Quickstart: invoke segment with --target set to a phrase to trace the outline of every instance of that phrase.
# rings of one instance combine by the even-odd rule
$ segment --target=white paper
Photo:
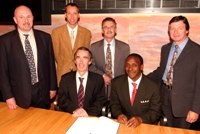
[[[103,116],[98,118],[96,117],[79,117],[69,129],[66,133],[67,134],[117,134],[118,129],[120,124],[106,117]]]

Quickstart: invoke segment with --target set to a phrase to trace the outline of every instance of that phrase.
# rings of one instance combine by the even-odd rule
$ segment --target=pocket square
[[[143,100],[141,101],[139,102],[141,103],[149,103],[149,100]]]

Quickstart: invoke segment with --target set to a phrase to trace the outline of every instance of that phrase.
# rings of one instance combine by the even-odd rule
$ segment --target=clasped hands
[[[131,128],[135,128],[141,124],[142,123],[142,119],[141,118],[136,116],[131,118],[128,120],[128,119],[124,114],[120,114],[122,115],[119,115],[117,120],[119,121],[117,122],[124,124],[128,127]]]
[[[82,108],[79,108],[74,111],[73,112],[72,116],[77,117],[87,117],[88,115],[86,111]]]

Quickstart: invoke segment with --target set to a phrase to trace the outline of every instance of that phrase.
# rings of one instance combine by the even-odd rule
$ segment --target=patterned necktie
[[[173,71],[173,67],[176,61],[177,57],[178,49],[178,45],[175,45],[175,48],[172,60],[170,64],[168,73],[167,74],[167,82],[166,80],[167,83],[166,84],[170,86],[171,88],[173,83],[171,82],[173,81],[172,77]]]
[[[74,31],[72,29],[70,39],[71,39],[72,49],[74,46],[75,39],[74,36]]]
[[[84,78],[79,77],[80,83],[78,94],[78,103],[79,107],[83,107],[84,97],[84,91],[83,80]]]
[[[111,55],[110,44],[107,44],[106,58],[106,61],[105,72],[111,79],[112,77],[112,60]]]
[[[29,65],[31,76],[31,81],[33,86],[37,81],[36,68],[34,60],[33,52],[29,41],[28,38],[29,35],[28,34],[24,34],[25,38],[25,54]]]
[[[131,100],[131,105],[133,106],[136,94],[137,90],[137,88],[136,90],[137,84],[135,83],[131,83],[133,84],[133,88]]]

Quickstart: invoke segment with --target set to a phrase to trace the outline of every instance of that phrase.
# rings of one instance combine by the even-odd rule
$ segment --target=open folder
[[[98,118],[96,117],[79,117],[69,129],[66,133],[67,134],[117,134],[118,129],[119,127],[119,123],[113,120],[103,116],[102,116]]]

